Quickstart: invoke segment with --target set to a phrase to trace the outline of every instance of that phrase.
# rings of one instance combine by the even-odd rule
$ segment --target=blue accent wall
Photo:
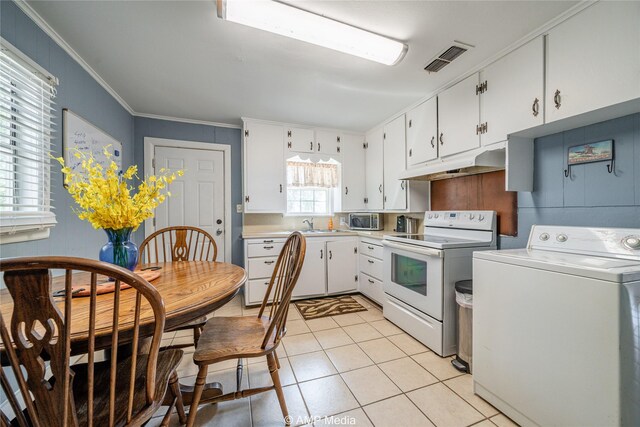
[[[133,163],[134,155],[134,118],[70,56],[29,18],[14,2],[1,0],[0,5],[0,32],[1,36],[49,72],[56,76],[61,84],[57,87],[55,128],[56,132],[52,147],[55,156],[62,154],[62,109],[67,108],[78,114],[121,142],[123,146],[123,163],[125,167]],[[78,219],[71,210],[73,202],[63,186],[59,165],[52,163],[52,197],[54,210],[58,224],[52,228],[50,238],[22,243],[0,245],[0,257],[48,255],[53,254],[97,258],[99,249],[106,241],[106,236],[102,230],[94,230],[89,223]]]
[[[640,113],[607,121],[539,138],[534,141],[534,191],[530,193],[523,192],[518,194],[518,237],[513,237],[500,236],[500,249],[526,247],[531,226],[535,224],[553,225],[640,228]],[[573,166],[570,178],[563,175],[567,162],[567,149],[571,146],[614,139],[615,174],[607,172],[607,161]]]
[[[144,137],[151,137],[189,141],[222,144],[231,146],[231,178],[232,232],[231,240],[232,244],[232,262],[237,265],[244,265],[243,244],[241,237],[242,229],[242,214],[236,213],[235,206],[242,203],[242,146],[241,129],[236,129],[163,120],[135,117],[135,145],[134,158],[139,167],[139,170],[144,172]],[[136,241],[141,242],[144,238],[144,224],[136,233]]]

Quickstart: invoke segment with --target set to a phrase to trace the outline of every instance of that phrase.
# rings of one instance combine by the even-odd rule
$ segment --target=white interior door
[[[224,261],[225,257],[224,234],[226,225],[224,211],[225,206],[224,181],[224,153],[220,151],[156,146],[154,152],[156,172],[161,168],[166,168],[172,170],[184,169],[184,176],[176,178],[169,188],[171,195],[156,210],[156,230],[166,227],[184,225],[193,226],[203,229],[213,236],[218,249],[218,261]]]

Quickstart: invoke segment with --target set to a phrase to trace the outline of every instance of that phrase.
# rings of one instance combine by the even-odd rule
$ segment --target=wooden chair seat
[[[277,343],[270,339],[266,347],[262,347],[263,341],[271,323],[267,316],[257,317],[212,317],[206,324],[202,333],[193,357],[195,363],[199,365],[207,365],[231,359],[262,356],[272,351]],[[275,334],[275,329],[272,334]]]
[[[95,363],[94,393],[95,411],[93,417],[94,426],[108,426],[109,414],[109,407],[110,361]],[[123,391],[116,394],[115,426],[120,426],[126,423],[127,404],[131,367],[131,358],[129,357],[117,363],[116,389]],[[173,349],[160,352],[157,361],[155,391],[158,395],[165,395],[171,374],[177,369],[184,351]],[[71,370],[75,373],[73,380],[73,393],[80,427],[86,425],[87,400],[88,392],[88,364],[71,365]],[[144,392],[144,384],[146,380],[146,373],[144,368],[147,363],[147,355],[139,355],[136,362],[137,366],[134,389],[139,391],[140,397],[133,400],[133,413],[139,413],[145,405]],[[162,403],[161,399],[155,405],[144,409],[151,414],[155,413]]]

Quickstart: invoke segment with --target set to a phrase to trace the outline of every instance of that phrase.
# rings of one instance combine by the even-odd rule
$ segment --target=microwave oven
[[[378,213],[350,213],[349,216],[349,225],[350,229],[359,230],[383,230],[383,222],[382,215]]]

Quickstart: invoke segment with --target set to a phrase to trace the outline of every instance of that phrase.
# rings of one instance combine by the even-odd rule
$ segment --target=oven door
[[[443,317],[443,269],[444,251],[384,240],[384,263],[383,267],[384,275],[384,291],[420,311],[440,321]]]

